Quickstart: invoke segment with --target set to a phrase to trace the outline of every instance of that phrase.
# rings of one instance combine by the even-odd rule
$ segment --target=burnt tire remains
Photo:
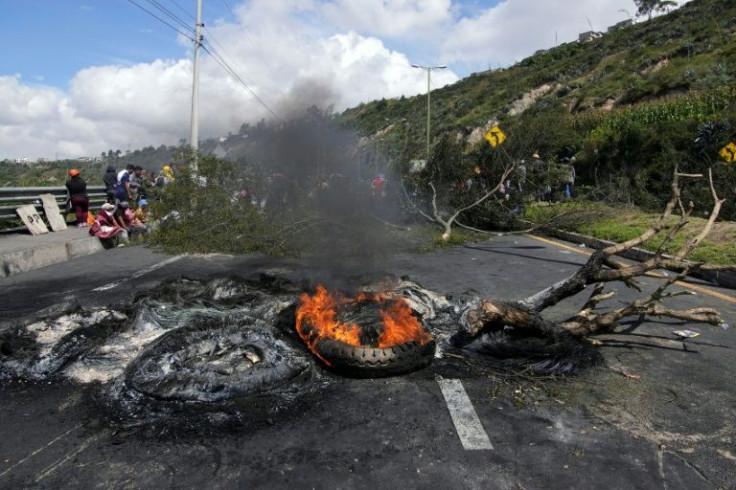
[[[126,370],[125,383],[129,388],[149,397],[163,401],[216,402],[293,388],[310,368],[310,360],[302,353],[276,338],[267,327],[251,323],[222,326],[209,319],[202,324],[173,331],[164,335],[147,348]]]
[[[342,374],[357,377],[384,377],[405,374],[424,368],[432,362],[436,346],[434,340],[422,346],[415,342],[409,342],[386,348],[379,348],[362,346],[358,347],[330,339],[324,338],[314,346],[320,356],[331,364],[331,368]]]

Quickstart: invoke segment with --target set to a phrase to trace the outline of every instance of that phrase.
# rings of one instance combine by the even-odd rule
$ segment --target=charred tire
[[[436,345],[434,340],[422,346],[415,342],[409,342],[388,348],[358,347],[325,338],[320,341],[314,346],[320,356],[329,362],[332,368],[340,373],[355,377],[384,377],[404,374],[421,369],[429,365],[433,359]]]
[[[284,342],[275,338],[269,329],[248,325],[206,326],[178,329],[167,333],[152,344],[127,367],[124,381],[128,387],[152,398],[167,401],[212,402],[267,393],[293,386],[310,367],[309,359],[297,350],[289,348]]]

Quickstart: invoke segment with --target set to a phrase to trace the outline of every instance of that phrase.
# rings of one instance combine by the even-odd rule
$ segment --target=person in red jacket
[[[90,227],[89,234],[98,238],[105,243],[111,246],[117,245],[119,246],[128,242],[128,234],[126,230],[118,225],[115,219],[115,204],[105,203],[102,207],[95,220],[94,224]]]

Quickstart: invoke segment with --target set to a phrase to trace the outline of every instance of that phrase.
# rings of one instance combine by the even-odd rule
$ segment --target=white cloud
[[[213,58],[203,53],[201,77],[200,137],[219,136],[235,130],[243,123],[272,117],[254,95],[282,118],[313,104],[344,109],[370,100],[425,93],[427,72],[410,68],[410,62],[442,63],[474,69],[505,65],[553,44],[556,32],[559,43],[577,38],[578,33],[591,29],[588,22],[598,31],[627,17],[620,9],[634,10],[632,0],[506,0],[491,8],[460,9],[460,0],[253,0],[235,5],[236,20],[208,23],[205,38],[247,83],[248,89],[230,78]],[[78,72],[69,83],[68,91],[27,83],[18,75],[0,76],[0,96],[5,108],[0,113],[0,158],[21,156],[38,157],[94,155],[112,149],[176,143],[189,135],[192,71],[191,52],[179,59],[89,67]],[[433,88],[458,80],[452,69],[433,72]]]
[[[607,26],[623,20],[622,13],[617,12],[625,5],[629,7],[630,1],[614,0],[590,0],[583,2],[572,0],[549,0],[542,2],[531,0],[508,0],[476,17],[461,19],[454,27],[451,34],[445,38],[442,46],[443,58],[455,62],[496,64],[507,65],[528,55],[539,49],[554,46],[556,38],[559,43],[576,40],[579,33],[590,30],[605,30]]]
[[[325,14],[334,24],[381,37],[429,38],[437,35],[440,28],[452,21],[451,9],[452,5],[451,0],[388,0],[369,2],[362,0],[335,0],[325,4],[322,9]]]

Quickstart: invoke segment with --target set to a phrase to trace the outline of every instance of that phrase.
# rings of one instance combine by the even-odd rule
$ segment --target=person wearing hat
[[[171,166],[167,164],[162,167],[162,172],[164,176],[164,183],[167,184],[175,180],[175,178]]]
[[[81,178],[79,169],[72,169],[68,171],[69,178],[66,183],[66,187],[68,191],[71,208],[76,213],[76,226],[81,227],[87,227],[87,223],[89,206],[89,199],[86,190],[86,182]]]
[[[104,203],[101,207],[101,209],[96,218],[94,224],[90,227],[89,234],[98,237],[104,244],[108,244],[109,246],[120,245],[128,242],[128,233],[124,228],[120,227],[115,218],[116,205],[109,203]]]
[[[138,206],[133,215],[133,222],[135,225],[145,227],[147,230],[148,226],[149,217],[148,212],[148,203],[146,199],[142,198],[138,201]]]

